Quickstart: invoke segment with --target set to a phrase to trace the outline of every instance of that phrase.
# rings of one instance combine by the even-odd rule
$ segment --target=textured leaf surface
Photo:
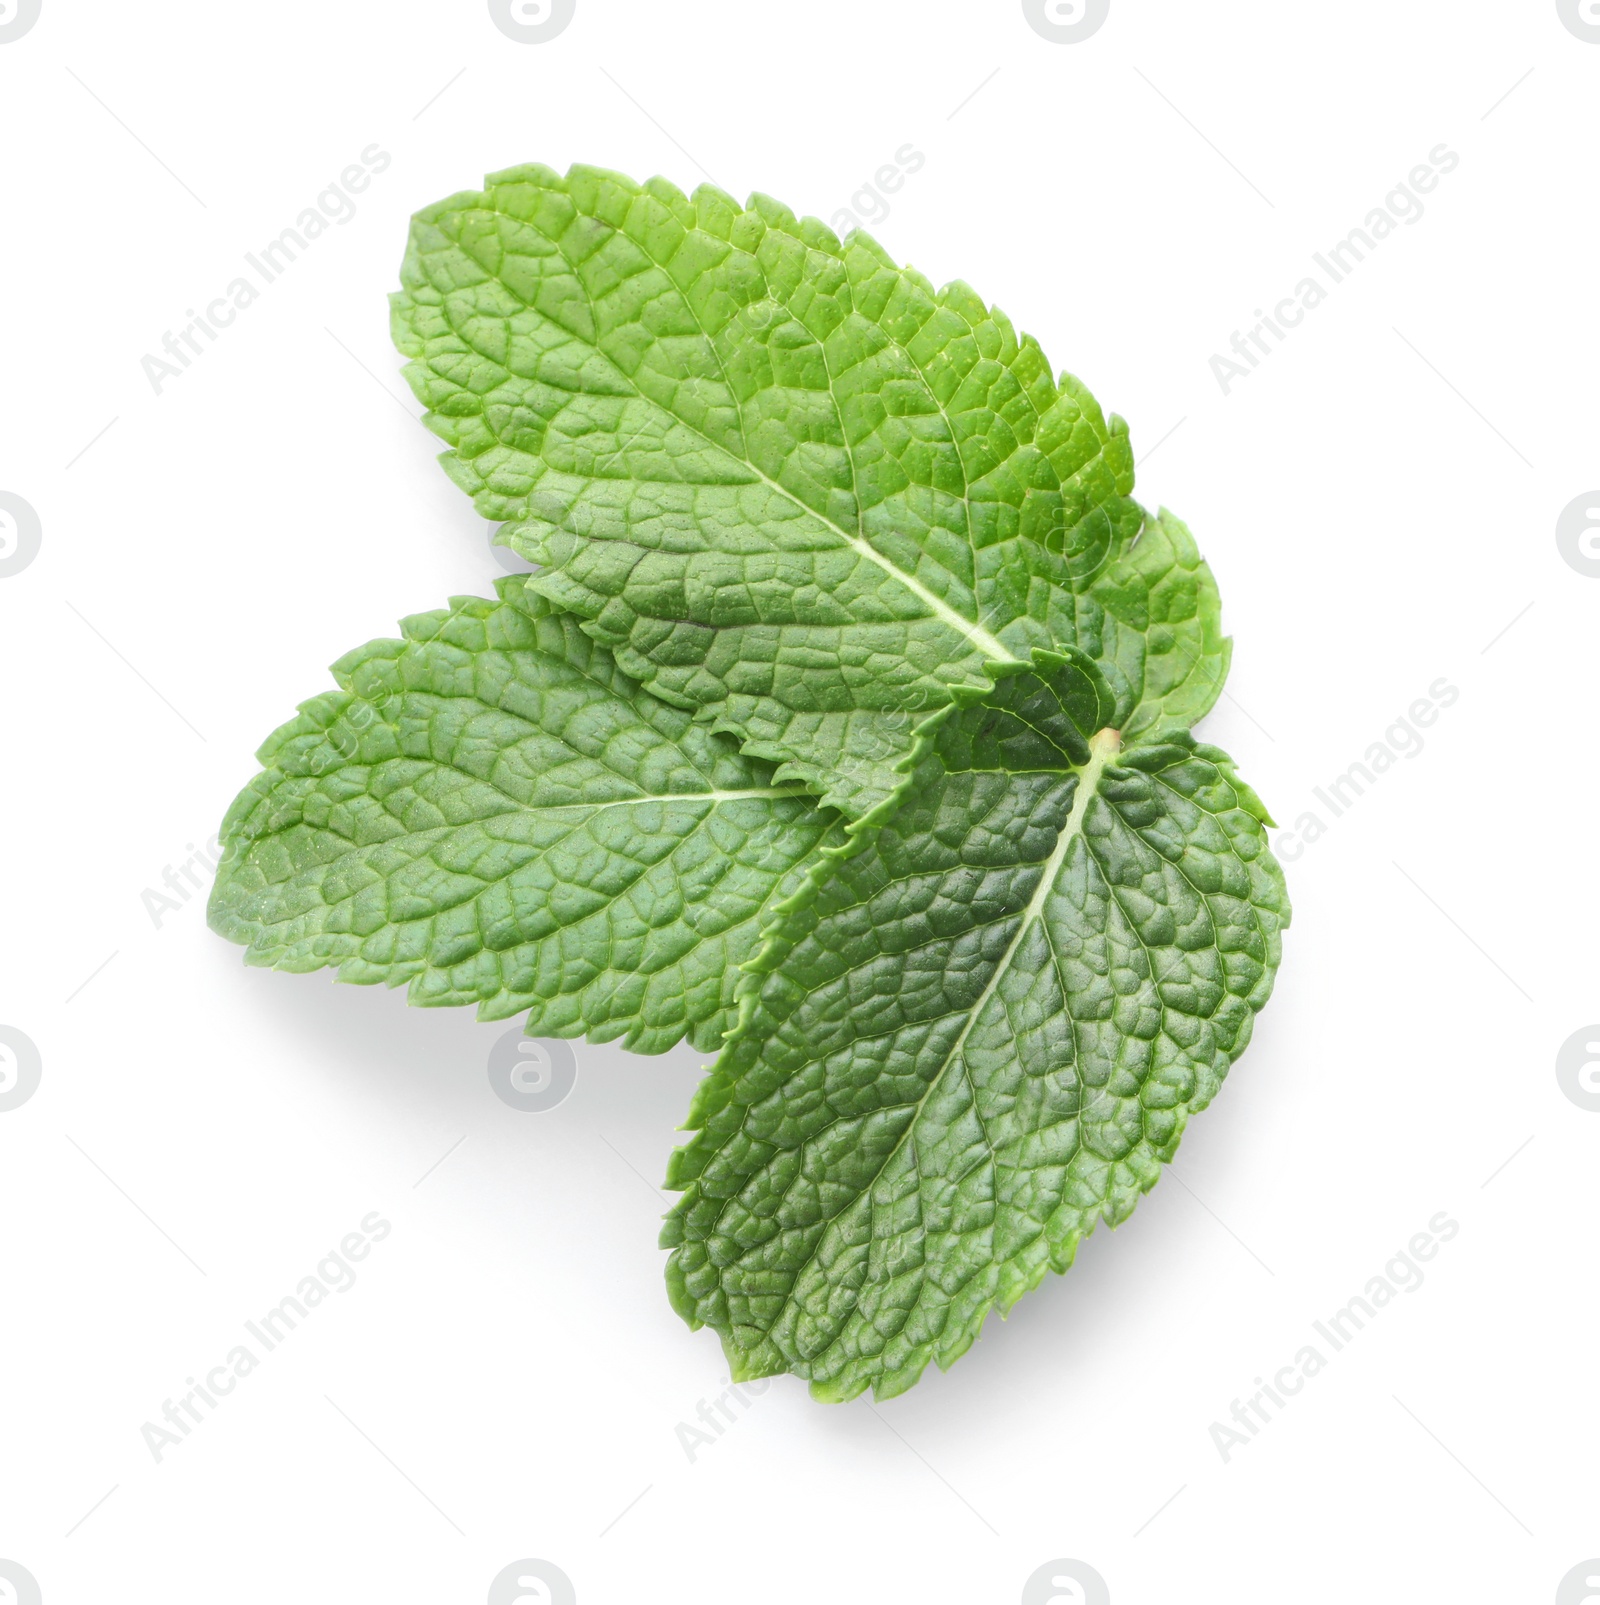
[[[546,570],[530,581],[615,652],[622,667],[669,701],[697,710],[858,818],[899,788],[926,715],[979,696],[1038,649],[1079,646],[1102,661],[1129,730],[1153,729],[1215,691],[1226,663],[1213,586],[1191,543],[1156,524],[1143,542],[1126,427],[1067,374],[1055,381],[1038,346],[961,283],[937,291],[859,232],[845,240],[758,194],[746,208],[709,186],[688,197],[660,179],[642,185],[601,169],[524,166],[418,214],[394,305],[394,334],[431,425],[452,447],[442,461],[487,518],[511,521],[509,543]]]
[[[791,1370],[826,1399],[903,1392],[933,1359],[947,1367],[972,1344],[991,1308],[1004,1312],[1050,1270],[1064,1271],[1095,1222],[1120,1223],[1173,1155],[1189,1115],[1210,1102],[1269,994],[1289,910],[1280,870],[1265,847],[1265,812],[1222,753],[1185,735],[1119,752],[1115,730],[1085,739],[1107,716],[1109,695],[1087,696],[1083,671],[1071,663],[1044,679],[1031,674],[1002,682],[991,705],[962,710],[943,725],[894,818],[815,871],[774,929],[743,1002],[745,1013],[691,1111],[696,1137],[675,1155],[669,1181],[687,1194],[668,1219],[669,1287],[681,1314],[719,1330],[737,1379]]]
[[[1095,660],[1115,696],[1114,724],[1127,743],[1184,731],[1212,708],[1224,684],[1231,657],[1231,641],[1222,635],[1218,589],[1186,526],[1167,512],[1147,519],[1136,541],[1091,583],[1087,603],[1082,606],[1078,647]]]
[[[343,981],[408,983],[415,1004],[474,1004],[490,1019],[527,1011],[531,1034],[618,1038],[642,1052],[663,1051],[681,1039],[713,1049],[731,1022],[736,969],[756,948],[767,908],[799,883],[804,863],[822,841],[842,839],[840,822],[792,785],[774,785],[771,765],[741,755],[735,744],[641,690],[574,622],[525,589],[519,576],[499,582],[499,599],[456,598],[449,609],[404,620],[403,639],[373,641],[334,666],[341,690],[311,700],[260,749],[264,768],[228,813],[210,918],[217,931],[248,946],[247,962],[298,971],[335,965]]]

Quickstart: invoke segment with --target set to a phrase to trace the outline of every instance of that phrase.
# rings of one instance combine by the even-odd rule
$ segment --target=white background
[[[1,486],[38,510],[41,554],[0,586],[0,676],[6,689],[0,1019],[39,1045],[41,1088],[0,1120],[0,1556],[29,1569],[46,1601],[472,1601],[522,1556],[561,1567],[581,1602],[1017,1601],[1037,1568],[1063,1556],[1097,1568],[1116,1604],[1554,1599],[1562,1576],[1600,1549],[1595,1248],[1600,1119],[1561,1093],[1557,1048],[1600,1012],[1595,975],[1595,639],[1600,583],[1561,561],[1553,531],[1563,506],[1597,486],[1596,117],[1600,48],[1564,28],[1554,5],[1118,1],[1094,38],[1068,46],[1039,37],[1016,4],[587,0],[552,43],[513,43],[478,4],[125,5],[47,0],[35,28],[0,49]],[[321,688],[336,655],[498,574],[474,510],[438,469],[386,333],[409,212],[511,163],[585,161],[778,198],[829,220],[908,142],[924,157],[872,232],[937,282],[964,277],[1131,422],[1143,499],[1182,514],[1217,572],[1236,649],[1230,691],[1202,732],[1231,750],[1286,828],[1316,808],[1331,828],[1287,866],[1296,910],[1277,993],[1218,1104],[1193,1126],[1170,1179],[961,1361],[892,1403],[823,1406],[783,1378],[691,1461],[677,1431],[725,1382],[715,1336],[689,1333],[664,1298],[656,1189],[701,1062],[579,1045],[576,1090],[549,1113],[518,1114],[492,1095],[484,1061],[506,1026],[406,1007],[400,995],[245,969],[192,902],[154,926],[141,894],[213,831],[263,736]],[[348,223],[332,228],[158,396],[140,364],[374,141],[393,157]],[[374,1209],[393,1226],[359,1271],[158,1465],[140,1432]],[[1460,166],[1258,369],[1224,395],[1208,364],[1442,142]],[[1404,1293],[1226,1463],[1209,1431],[1442,1210],[1461,1229]],[[1335,821],[1315,798],[1441,676],[1461,693],[1408,757]]]

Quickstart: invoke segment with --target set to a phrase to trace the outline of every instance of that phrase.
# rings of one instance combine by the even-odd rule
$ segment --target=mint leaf
[[[1039,347],[961,283],[938,291],[859,232],[844,241],[759,194],[746,209],[709,186],[688,197],[658,178],[644,185],[596,168],[512,168],[417,215],[393,310],[394,334],[431,427],[453,448],[441,460],[487,518],[512,521],[509,544],[546,569],[529,584],[582,619],[625,669],[666,700],[696,710],[857,818],[896,795],[928,715],[986,694],[995,678],[1025,667],[1036,649],[1081,645],[1104,660],[1130,730],[1160,722],[1171,676],[1154,675],[1136,639],[1144,609],[1188,673],[1219,681],[1226,660],[1204,565],[1181,559],[1190,612],[1162,613],[1176,599],[1138,560],[1141,528],[1126,428],[1069,375],[1054,382]]]
[[[894,1395],[913,1385],[931,1359],[946,1368],[972,1345],[990,1309],[1007,1310],[1051,1270],[1064,1271],[1095,1222],[1121,1223],[1173,1155],[1190,1114],[1209,1104],[1269,994],[1290,912],[1281,872],[1265,846],[1266,813],[1223,753],[1184,734],[1126,750],[1103,722],[1114,699],[1090,666],[1076,657],[1047,672],[1003,680],[989,704],[958,712],[937,731],[894,818],[814,869],[755,964],[739,1025],[694,1102],[694,1139],[674,1156],[668,1183],[686,1192],[663,1231],[673,1303],[690,1322],[718,1330],[736,1380],[792,1370],[822,1399]]]
[[[1124,1220],[1244,1048],[1272,985],[1290,909],[1260,804],[1224,754],[1188,733],[1219,695],[1230,660],[1215,582],[1181,521],[1137,506],[1127,427],[963,284],[936,290],[859,232],[845,240],[769,200],[536,166],[513,169],[417,214],[392,321],[448,470],[538,572],[416,618],[334,666],[339,690],[311,701],[260,750],[264,769],[230,809],[210,918],[257,963],[408,987],[412,1001],[527,1015],[531,1032],[723,1050],[697,1097],[668,1181],[685,1194],[664,1228],[671,1299],[690,1323],[717,1329],[738,1380],[790,1370],[826,1399],[903,1392],[933,1360],[946,1367],[1095,1228]]]
[[[527,1011],[530,1034],[616,1039],[641,1052],[661,1052],[683,1039],[713,1049],[731,1022],[737,967],[755,948],[773,905],[795,887],[818,844],[844,840],[840,822],[731,743],[639,689],[601,648],[514,577],[498,582],[499,600],[457,598],[448,609],[405,619],[402,639],[374,641],[343,658],[333,671],[342,690],[312,699],[260,749],[261,772],[229,809],[210,915],[215,930],[247,946],[246,962],[297,971],[336,966],[341,981],[409,985],[410,1001],[424,1005],[475,1004],[486,1019]]]
[[[1231,659],[1231,641],[1222,635],[1220,600],[1216,584],[1186,525],[1164,510],[1156,518],[1147,518],[1138,539],[1094,579],[1078,645],[1095,660],[1117,692],[1114,723],[1127,743],[1187,729],[1212,708],[1221,691]]]

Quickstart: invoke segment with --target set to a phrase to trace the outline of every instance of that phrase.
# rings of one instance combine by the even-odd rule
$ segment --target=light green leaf
[[[1003,680],[989,705],[956,712],[936,733],[894,818],[822,860],[776,924],[743,997],[741,1019],[691,1110],[695,1138],[675,1155],[668,1183],[686,1192],[664,1230],[673,1302],[690,1322],[718,1330],[737,1380],[791,1370],[824,1399],[903,1392],[933,1359],[946,1368],[971,1346],[991,1308],[1004,1312],[1052,1270],[1063,1271],[1098,1220],[1119,1224],[1172,1158],[1189,1116],[1212,1099],[1270,992],[1289,909],[1281,872],[1265,846],[1265,812],[1224,754],[1185,735],[1120,751],[1117,731],[1100,728],[1113,699],[1077,659],[1052,673]]]
[[[248,946],[246,962],[299,971],[335,966],[342,981],[409,985],[410,1001],[424,1005],[476,1004],[485,1019],[527,1012],[530,1034],[614,1039],[642,1052],[662,1052],[683,1038],[714,1049],[731,1023],[737,968],[756,947],[772,906],[796,886],[818,844],[845,839],[838,818],[718,735],[639,689],[600,647],[514,577],[498,583],[499,599],[457,598],[448,609],[404,620],[403,639],[372,641],[334,666],[341,690],[311,700],[260,749],[261,772],[229,809],[210,917],[218,932]]]
[[[1125,742],[1156,739],[1165,734],[1187,730],[1213,707],[1222,689],[1231,659],[1231,640],[1222,635],[1218,588],[1186,525],[1164,510],[1156,517],[1148,517],[1135,542],[1093,580],[1078,645],[1096,661],[1117,695],[1117,723]]]
[[[845,240],[759,194],[745,208],[709,186],[688,197],[658,178],[644,185],[596,168],[510,170],[418,214],[393,309],[394,334],[431,425],[451,446],[442,461],[487,518],[511,521],[509,544],[546,569],[529,582],[613,651],[622,667],[668,701],[695,710],[853,816],[866,817],[896,795],[927,717],[978,697],[1041,649],[1082,646],[1103,661],[1130,729],[1159,723],[1173,661],[1218,684],[1225,659],[1208,572],[1186,553],[1155,575],[1137,553],[1141,528],[1126,427],[1067,374],[1055,381],[1038,346],[961,283],[938,291],[859,232]],[[1148,611],[1161,673],[1150,674],[1139,619]]]

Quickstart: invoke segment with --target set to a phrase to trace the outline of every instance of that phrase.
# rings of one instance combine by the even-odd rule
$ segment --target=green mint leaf
[[[485,1019],[527,1012],[530,1034],[623,1039],[638,1052],[661,1052],[683,1039],[712,1050],[732,1023],[737,966],[755,950],[772,906],[797,886],[818,845],[844,840],[840,821],[730,742],[641,690],[578,626],[512,577],[498,582],[499,600],[466,599],[402,622],[403,639],[373,641],[334,665],[340,690],[311,700],[260,749],[264,767],[229,809],[210,917],[215,930],[247,946],[246,962],[299,972],[335,966],[342,981],[408,985],[412,1003],[475,1004]]]
[[[1222,635],[1220,599],[1216,584],[1185,525],[1164,510],[1156,517],[1147,519],[1135,543],[1098,575],[1090,587],[1091,606],[1086,609],[1078,645],[1096,660],[1117,692],[1116,724],[1126,744],[1188,729],[1213,707],[1225,681],[1231,657],[1231,641]]]
[[[1164,560],[1136,503],[1127,431],[1070,375],[1055,381],[1038,346],[961,283],[938,291],[859,232],[845,240],[758,194],[746,208],[709,186],[688,197],[659,178],[643,185],[597,168],[515,168],[417,214],[393,309],[394,335],[431,427],[452,447],[441,460],[487,518],[511,521],[508,542],[543,569],[530,585],[582,619],[626,671],[669,702],[695,709],[856,818],[869,815],[902,787],[927,716],[986,695],[995,678],[1025,666],[1036,649],[1081,646],[1104,661],[1130,730],[1161,723],[1175,668],[1218,684],[1226,662],[1209,575],[1189,548]]]
[[[674,1156],[668,1183],[686,1192],[663,1231],[672,1301],[689,1322],[718,1330],[736,1379],[793,1371],[824,1399],[904,1392],[932,1359],[946,1368],[971,1346],[991,1308],[1004,1313],[1051,1270],[1062,1272],[1098,1220],[1119,1224],[1173,1156],[1189,1116],[1213,1098],[1270,991],[1290,910],[1281,873],[1265,845],[1266,812],[1223,754],[1185,734],[1121,751],[1116,730],[1097,730],[1113,699],[1080,659],[1001,682],[990,704],[959,711],[937,731],[894,818],[818,864],[774,928],[741,1000],[741,1019],[690,1112],[694,1138]]]

